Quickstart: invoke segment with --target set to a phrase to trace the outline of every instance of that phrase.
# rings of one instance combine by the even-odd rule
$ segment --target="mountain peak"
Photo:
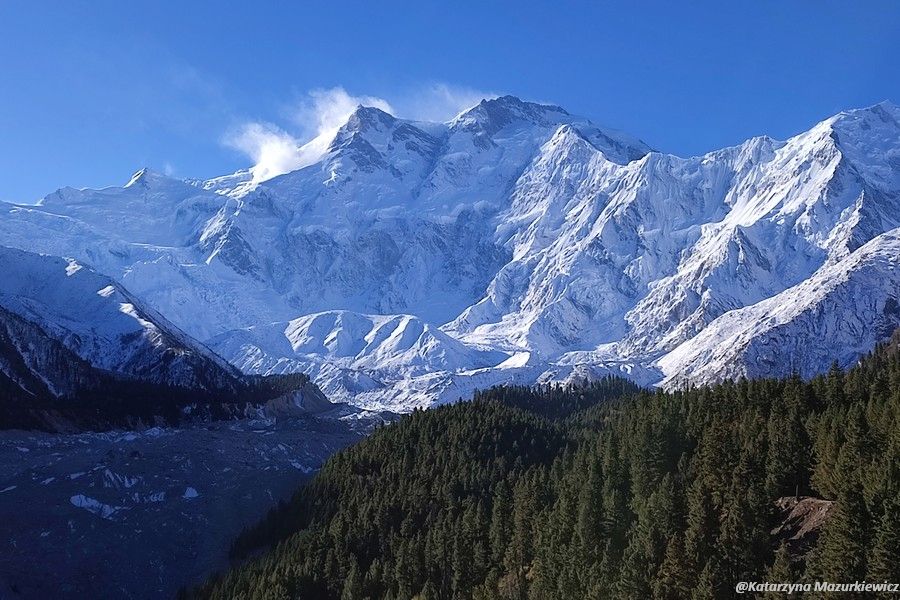
[[[833,145],[858,168],[862,168],[882,181],[892,180],[891,189],[900,189],[900,179],[896,172],[896,157],[900,152],[900,108],[890,102],[884,101],[871,106],[843,111],[819,123],[808,132],[799,135],[796,139],[813,139],[824,140]]]
[[[649,384],[662,354],[674,351],[724,314],[771,299],[859,251],[868,240],[900,226],[900,135],[891,103],[840,113],[784,143],[762,136],[730,148],[686,159],[658,152],[641,161],[650,149],[640,141],[555,107],[506,96],[482,101],[449,123],[421,123],[397,119],[378,107],[357,106],[335,137],[332,128],[320,135],[322,145],[303,150],[305,165],[250,191],[247,172],[210,185],[210,191],[237,189],[232,201],[142,168],[132,179],[131,189],[63,190],[40,206],[0,211],[3,244],[77,258],[117,277],[138,297],[196,337],[206,339],[253,325],[304,320],[309,345],[299,354],[277,327],[261,338],[236,338],[228,353],[237,362],[276,368],[330,369],[313,375],[363,406],[406,406],[462,396],[498,381],[532,382],[565,364],[610,370],[633,364]],[[878,264],[837,295],[818,296],[794,330],[807,342],[835,322],[824,320],[834,303],[865,308],[839,343],[863,352],[871,340],[855,332],[880,331],[898,318],[894,254],[885,270]],[[808,286],[759,308],[749,335],[766,336],[790,299],[806,297]],[[791,345],[794,363],[816,370],[834,343],[824,340],[819,355]],[[501,351],[511,362],[488,364],[471,348]],[[347,349],[344,365],[331,365],[333,346]],[[355,317],[339,309],[359,315],[414,314],[417,319]],[[358,363],[357,356],[372,341],[373,363]],[[736,360],[751,368],[759,355],[743,353]],[[743,336],[742,322],[733,316],[727,329]],[[719,339],[712,339],[699,356],[713,356]],[[414,371],[423,365],[440,373]]]
[[[372,127],[378,128],[384,126],[389,126],[397,120],[393,115],[379,108],[360,104],[356,108],[350,116],[342,129],[363,130]]]
[[[478,106],[501,107],[510,110],[515,110],[523,112],[529,111],[552,112],[570,114],[561,107],[556,105],[527,101],[512,95],[506,95],[488,99],[483,99]]]
[[[886,100],[869,106],[844,110],[823,121],[819,125],[832,129],[839,128],[858,128],[863,131],[871,131],[873,127],[877,128],[885,126],[892,128],[900,127],[900,107]]]
[[[451,126],[466,129],[479,129],[491,134],[516,121],[524,121],[542,125],[547,125],[553,122],[571,116],[565,110],[558,106],[525,101],[511,95],[507,95],[496,98],[483,100],[475,106],[459,115],[451,122]]]
[[[571,124],[565,123],[558,127],[550,139],[550,143],[557,146],[575,146],[584,144],[591,147],[594,147],[581,131],[576,127]]]
[[[150,185],[171,178],[148,167],[143,167],[132,175],[129,181],[125,184],[124,188],[129,188],[138,185],[140,185],[145,187]]]
[[[863,113],[874,114],[892,113],[896,114],[900,110],[900,106],[897,105],[888,100],[884,100],[872,105],[854,109],[850,109],[842,112],[841,114]]]

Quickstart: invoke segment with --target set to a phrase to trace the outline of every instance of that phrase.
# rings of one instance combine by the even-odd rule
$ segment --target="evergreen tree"
[[[712,504],[712,498],[702,478],[698,478],[693,485],[690,493],[685,544],[685,567],[687,571],[686,576],[690,578],[698,578],[704,565],[713,552],[719,532],[718,515]]]
[[[768,448],[766,466],[766,488],[772,498],[787,495],[799,495],[807,490],[801,487],[809,478],[809,467],[810,443],[803,418],[805,401],[802,384],[793,379],[785,392],[785,402],[774,402],[769,418],[768,425]]]
[[[440,597],[438,593],[437,589],[433,583],[429,579],[426,583],[420,593],[415,596],[415,600],[439,600]]]
[[[344,583],[341,596],[341,600],[358,600],[363,597],[362,578],[357,564],[354,559],[351,563],[350,568]]]
[[[765,580],[774,583],[792,583],[797,581],[786,543],[782,542],[775,554],[775,558],[774,562],[767,572]],[[767,592],[764,597],[775,598],[782,598],[784,594],[780,592]]]
[[[882,516],[876,529],[875,537],[868,564],[868,580],[875,582],[900,582],[900,501],[896,496],[889,501],[885,503]]]
[[[723,582],[723,578],[718,561],[713,555],[701,571],[696,585],[692,591],[691,596],[691,600],[718,600],[723,597],[724,587]]]
[[[858,487],[854,487],[844,491],[837,501],[837,509],[825,526],[812,569],[813,573],[822,580],[836,582],[863,580],[866,574],[866,547],[869,532],[867,511]]]
[[[900,479],[900,334],[845,374],[838,369],[812,379],[742,381],[673,392],[639,391],[612,378],[582,386],[503,387],[477,393],[474,401],[411,414],[336,455],[289,502],[271,511],[263,522],[242,532],[233,549],[235,558],[260,555],[192,593],[214,599],[323,598],[407,599],[414,597],[538,600],[629,598],[731,598],[735,581],[897,580],[899,542],[897,484]],[[773,551],[774,502],[798,491],[835,501],[810,555],[802,556],[811,535]]]
[[[672,535],[667,545],[663,561],[653,583],[652,592],[652,598],[660,600],[680,600],[689,597],[692,589],[691,583],[688,577],[688,570],[685,563],[684,547],[680,535]]]

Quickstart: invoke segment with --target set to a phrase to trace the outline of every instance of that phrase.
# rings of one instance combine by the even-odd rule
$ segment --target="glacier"
[[[602,127],[557,107],[506,96],[484,101],[443,124],[410,121],[361,105],[330,139],[318,139],[297,149],[307,166],[269,179],[251,169],[207,180],[179,180],[142,168],[122,187],[58,190],[34,205],[0,204],[0,245],[71,259],[107,276],[143,306],[247,373],[307,372],[331,399],[370,409],[404,411],[468,397],[476,389],[504,383],[566,382],[616,373],[646,385],[678,386],[744,376],[814,374],[837,362],[848,366],[900,323],[897,238],[900,233],[900,108],[888,103],[842,112],[785,141],[758,136],[737,146],[686,158],[660,152],[626,134]]]

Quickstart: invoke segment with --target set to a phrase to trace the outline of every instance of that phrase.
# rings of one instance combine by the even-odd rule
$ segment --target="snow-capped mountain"
[[[686,381],[701,383],[726,378],[800,375],[806,377],[814,375],[831,361],[849,365],[888,337],[900,326],[900,229],[895,229],[875,238],[841,260],[822,268],[807,280],[757,304],[730,311],[717,318],[696,336],[662,358],[658,363],[671,384]]]
[[[130,294],[112,279],[96,272],[75,260],[36,254],[0,246],[0,347],[0,376],[7,391],[18,390],[18,395],[41,397],[65,397],[87,387],[96,386],[103,375],[202,390],[232,390],[238,383],[240,372],[206,348],[192,340]]]
[[[683,158],[653,151],[640,140],[596,126],[557,107],[505,97],[484,101],[445,124],[402,120],[375,108],[359,107],[331,139],[317,139],[300,149],[308,166],[268,180],[251,170],[206,181],[179,181],[143,169],[123,188],[57,191],[35,206],[4,205],[0,213],[0,244],[75,258],[116,279],[137,299],[249,372],[307,371],[332,397],[368,407],[403,409],[451,400],[496,383],[568,380],[617,372],[646,384],[712,380],[744,374],[815,373],[833,362],[851,363],[896,321],[895,241],[900,222],[900,109],[888,103],[841,113],[784,142],[762,137],[699,157]],[[851,328],[829,326],[837,316]]]
[[[460,370],[491,368],[508,358],[505,353],[462,343],[433,326],[412,315],[365,315],[348,311],[330,311],[305,316],[285,323],[274,323],[224,333],[209,341],[210,346],[241,369],[253,373],[273,373],[306,372],[332,401],[353,401],[370,406],[390,407],[390,400],[410,396],[407,386],[411,380],[428,379],[438,373],[459,375]]]

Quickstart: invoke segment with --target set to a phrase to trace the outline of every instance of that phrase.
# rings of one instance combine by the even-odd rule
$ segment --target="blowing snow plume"
[[[291,120],[300,129],[298,137],[271,123],[263,122],[248,122],[224,138],[225,144],[245,154],[255,162],[251,170],[255,184],[314,163],[322,156],[339,128],[359,105],[373,106],[390,113],[394,110],[384,99],[368,96],[353,96],[341,87],[330,88],[310,91],[308,97],[292,111]]]
[[[470,88],[438,83],[403,94],[395,105],[380,97],[364,95],[357,96],[349,93],[342,87],[311,90],[302,100],[287,111],[294,134],[270,122],[254,121],[243,124],[224,138],[226,145],[243,153],[255,162],[251,170],[253,183],[259,183],[280,175],[315,163],[323,154],[339,129],[359,105],[374,107],[394,115],[415,120],[440,121],[452,118],[461,111],[478,103],[481,99],[495,97],[496,94],[483,92]]]

